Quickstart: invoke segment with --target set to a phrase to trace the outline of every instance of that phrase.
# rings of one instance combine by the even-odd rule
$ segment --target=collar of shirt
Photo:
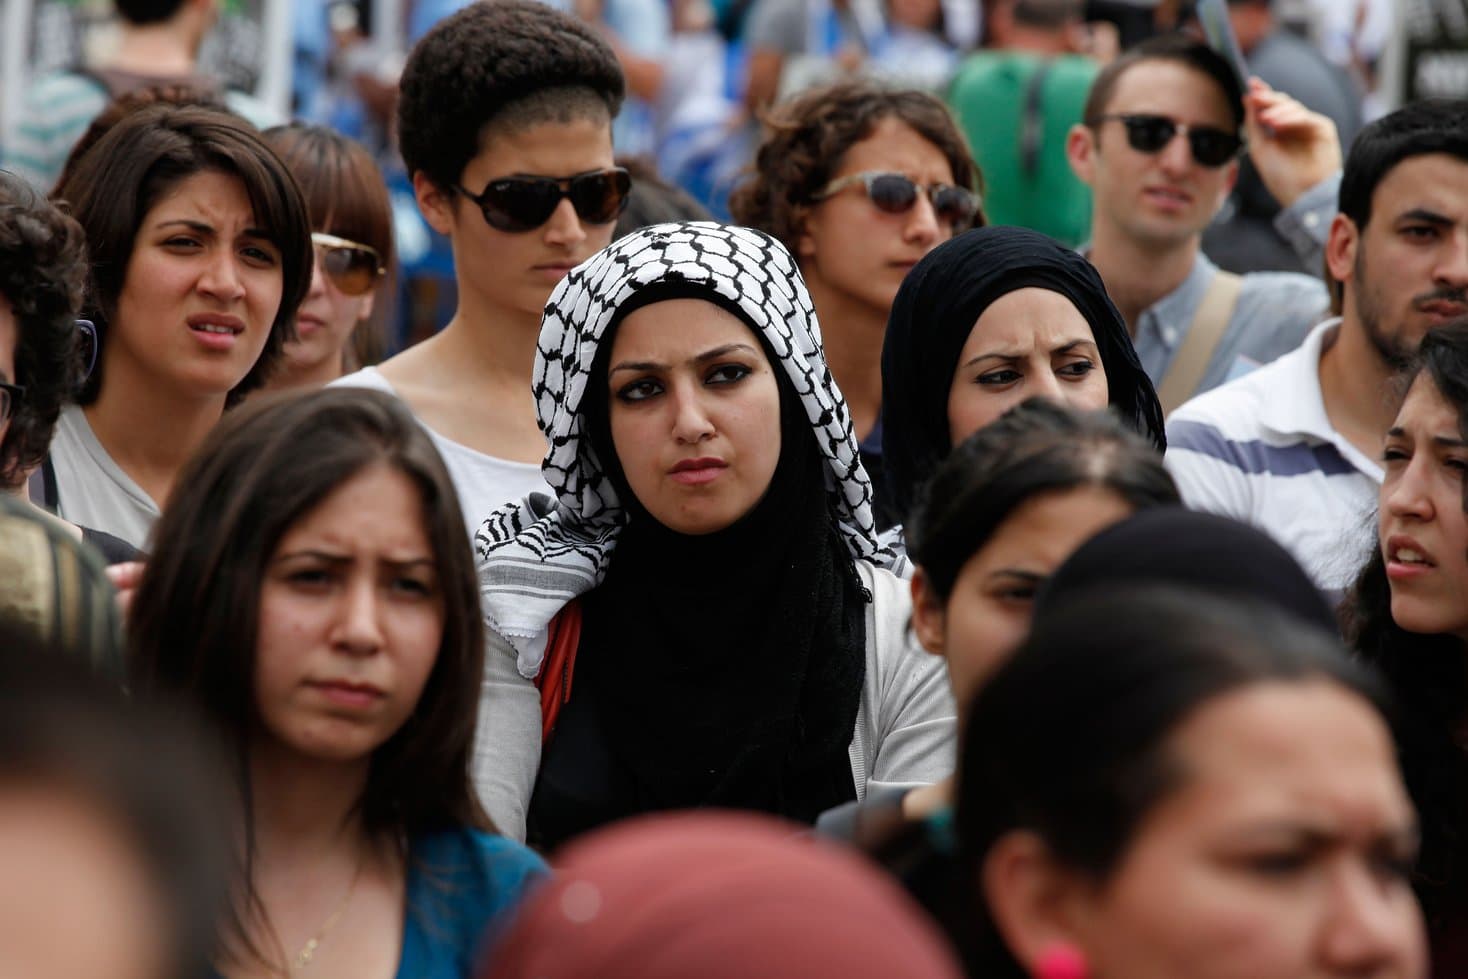
[[[1169,360],[1192,324],[1209,286],[1218,269],[1200,250],[1197,255],[1191,270],[1181,284],[1173,291],[1143,311],[1138,320],[1137,335],[1139,346],[1145,333],[1167,351]]]
[[[1335,341],[1341,320],[1335,317],[1322,322],[1309,333],[1299,348],[1276,361],[1278,372],[1271,378],[1272,390],[1261,411],[1259,420],[1262,427],[1283,438],[1306,436],[1333,445],[1348,462],[1378,483],[1383,479],[1383,471],[1379,463],[1360,451],[1332,427],[1324,404],[1319,372],[1322,353]]]

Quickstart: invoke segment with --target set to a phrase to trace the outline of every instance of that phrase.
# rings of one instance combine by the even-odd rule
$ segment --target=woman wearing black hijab
[[[909,514],[919,488],[953,446],[1019,402],[1042,396],[1083,410],[1111,405],[1123,420],[1162,450],[1165,446],[1162,410],[1154,389],[1138,361],[1123,319],[1108,297],[1098,273],[1082,256],[1041,233],[1014,227],[988,227],[960,234],[929,253],[906,277],[892,307],[883,350],[882,440],[886,482],[878,507],[897,523]]]
[[[906,629],[912,606],[906,584],[887,570],[896,559],[872,528],[869,490],[846,405],[827,368],[811,302],[790,254],[775,240],[754,230],[690,223],[652,226],[620,239],[566,276],[547,305],[538,344],[534,381],[539,420],[550,447],[543,469],[557,500],[536,497],[495,510],[476,535],[483,605],[490,631],[476,765],[479,793],[499,829],[549,848],[581,832],[637,813],[700,806],[759,810],[810,823],[823,810],[887,786],[931,783],[951,771],[954,719],[941,665],[915,648]]]

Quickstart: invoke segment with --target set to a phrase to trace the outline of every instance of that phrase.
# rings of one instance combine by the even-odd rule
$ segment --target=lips
[[[1180,208],[1191,204],[1193,199],[1192,195],[1178,188],[1166,187],[1152,187],[1144,190],[1144,195],[1155,202],[1166,207]]]
[[[693,459],[679,460],[669,471],[669,476],[675,481],[685,485],[702,485],[717,479],[729,466],[724,460],[714,457],[702,457]]]
[[[233,349],[238,339],[245,331],[245,323],[239,317],[227,314],[213,313],[200,313],[189,316],[186,322],[192,334],[202,347],[212,351],[227,352]]]
[[[1393,535],[1388,538],[1383,549],[1389,578],[1404,579],[1422,575],[1436,567],[1435,561],[1430,553],[1414,539],[1405,535]]]
[[[1468,314],[1468,305],[1449,301],[1438,300],[1420,304],[1418,308],[1423,312],[1442,319],[1456,319]]]
[[[363,709],[372,707],[386,695],[381,689],[369,684],[343,680],[308,681],[307,686],[319,693],[324,699],[337,706],[352,709]]]

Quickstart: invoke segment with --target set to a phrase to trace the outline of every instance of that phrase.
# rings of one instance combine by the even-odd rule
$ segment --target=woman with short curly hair
[[[752,177],[732,194],[729,206],[736,222],[771,233],[796,257],[823,326],[826,352],[834,377],[848,400],[864,463],[878,488],[882,485],[880,435],[882,343],[892,302],[907,271],[931,250],[960,231],[984,224],[979,195],[981,177],[967,145],[946,107],[935,97],[919,91],[886,89],[867,82],[844,82],[807,93],[770,112],[768,133],[757,154]],[[900,521],[879,493],[876,510],[880,527]]]
[[[46,455],[62,404],[79,379],[77,313],[81,305],[86,273],[86,247],[83,233],[77,223],[30,188],[24,180],[6,171],[0,171],[0,491],[16,493]]]

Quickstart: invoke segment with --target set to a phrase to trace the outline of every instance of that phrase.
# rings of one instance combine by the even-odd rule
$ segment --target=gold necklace
[[[343,915],[354,892],[365,863],[365,855],[359,859],[352,879],[347,890],[336,908],[312,937],[311,936],[282,974],[287,978],[310,965],[319,946],[331,928],[335,926]]]

